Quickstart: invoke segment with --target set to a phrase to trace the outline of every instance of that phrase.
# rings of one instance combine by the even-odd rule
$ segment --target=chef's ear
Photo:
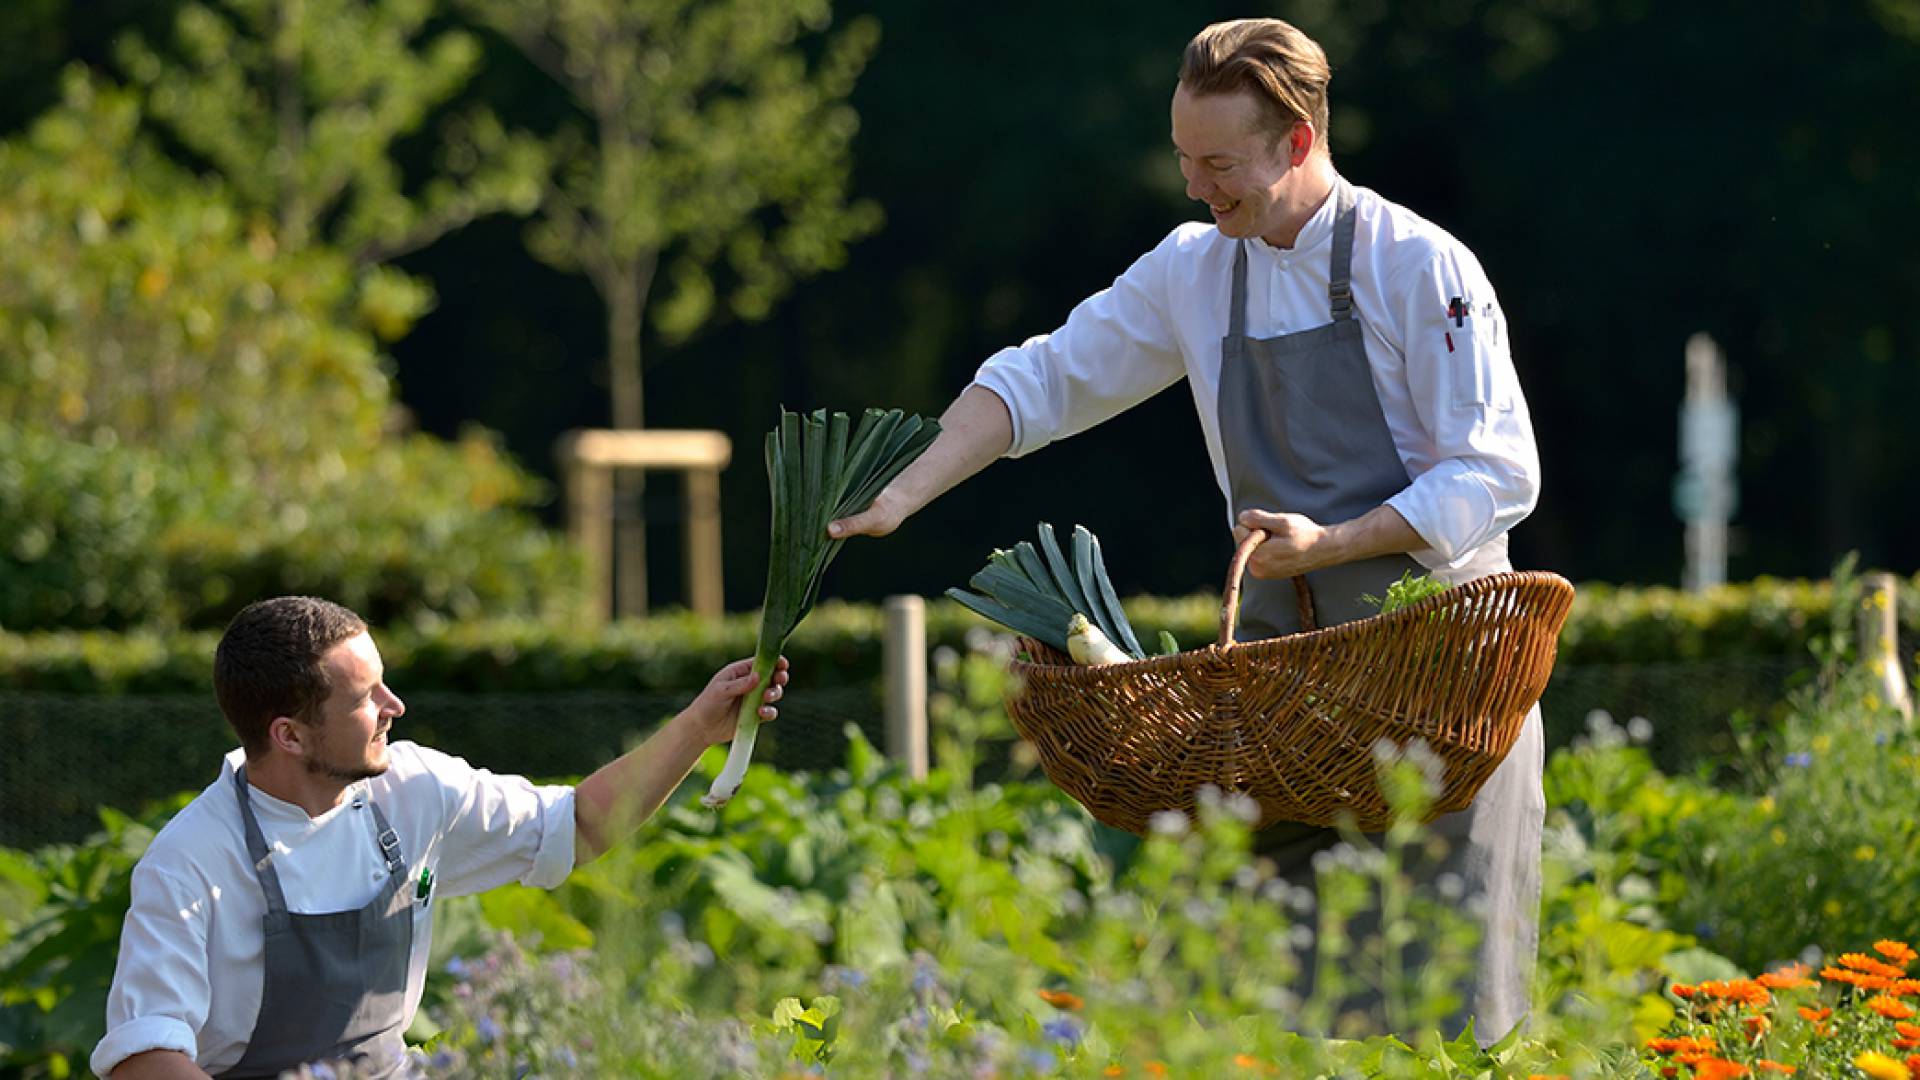
[[[268,743],[277,751],[295,757],[305,756],[312,733],[306,724],[287,716],[277,716],[268,723]]]
[[[1303,164],[1314,150],[1319,140],[1319,133],[1309,121],[1302,120],[1295,122],[1289,134],[1289,154],[1291,166],[1298,167]]]

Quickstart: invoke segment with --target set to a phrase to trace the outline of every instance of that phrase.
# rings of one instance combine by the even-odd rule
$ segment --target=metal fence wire
[[[8,750],[0,756],[0,845],[21,849],[82,839],[100,827],[99,806],[131,812],[181,791],[198,791],[216,779],[220,757],[238,744],[211,695],[88,695],[0,692],[0,729],[7,733]],[[693,694],[558,692],[525,694],[406,693],[407,714],[395,727],[395,735],[463,757],[476,766],[545,779],[583,775],[634,745],[689,702]],[[885,740],[879,686],[810,687],[781,702],[779,720],[762,728],[754,759],[788,769],[825,770],[845,763],[848,744],[846,724],[853,723],[877,746]]]
[[[216,775],[218,758],[235,743],[209,692],[203,695],[111,696],[0,692],[0,724],[9,746],[0,757],[0,845],[22,849],[81,839],[99,828],[98,806],[133,812],[160,798],[206,786]],[[1782,718],[1791,689],[1813,677],[1812,659],[1806,655],[1663,664],[1565,665],[1557,669],[1542,702],[1549,749],[1566,745],[1587,730],[1590,713],[1603,709],[1619,724],[1643,717],[1653,726],[1649,747],[1662,769],[1681,772],[1732,750],[1730,717],[1742,712],[1763,727]],[[690,701],[693,694],[580,692],[481,694],[436,692],[405,695],[409,710],[397,733],[491,769],[545,778],[583,775],[629,747]],[[780,719],[762,731],[755,759],[788,769],[827,770],[845,763],[849,722],[877,746],[884,746],[883,687],[877,682],[859,685],[805,686],[781,704]],[[1906,636],[1899,645],[1909,671],[1920,643]],[[1004,762],[1006,755],[988,750],[985,759]]]

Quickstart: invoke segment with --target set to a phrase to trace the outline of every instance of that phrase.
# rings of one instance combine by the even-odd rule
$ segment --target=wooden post
[[[645,614],[614,606],[612,594],[615,547],[613,506],[615,474],[621,470],[666,469],[687,473],[687,518],[685,530],[689,607],[704,617],[719,618],[724,612],[720,523],[719,474],[730,459],[730,440],[721,432],[652,430],[576,430],[564,434],[555,445],[565,481],[569,534],[587,559],[591,601],[590,614],[601,623],[616,609],[621,614]],[[622,589],[629,600],[634,595]]]
[[[562,452],[569,537],[583,553],[587,571],[590,615],[596,623],[604,623],[611,615],[612,560],[613,548],[612,484],[609,470],[568,457]]]
[[[1863,580],[1863,592],[1858,621],[1860,657],[1877,683],[1877,694],[1907,721],[1912,721],[1913,708],[1898,647],[1898,603],[1897,580],[1891,573],[1880,572],[1866,575]]]
[[[686,515],[685,551],[690,607],[698,613],[717,615],[724,609],[719,469],[689,469],[686,474]]]
[[[884,601],[885,631],[883,642],[883,667],[885,678],[886,751],[889,757],[902,763],[913,780],[925,779],[928,770],[927,679],[924,601],[917,595],[888,596]]]

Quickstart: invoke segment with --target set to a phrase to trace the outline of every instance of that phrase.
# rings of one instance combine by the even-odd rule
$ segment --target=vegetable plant
[[[819,410],[806,416],[782,410],[780,425],[767,435],[765,452],[771,490],[771,542],[766,590],[753,665],[761,687],[770,679],[785,641],[816,603],[823,574],[844,542],[827,536],[829,522],[866,510],[885,486],[931,445],[939,430],[937,422],[897,410],[866,409],[856,429],[846,413]],[[723,806],[738,789],[751,758],[759,723],[760,694],[749,692],[741,701],[735,733],[724,768],[702,801],[709,807]]]

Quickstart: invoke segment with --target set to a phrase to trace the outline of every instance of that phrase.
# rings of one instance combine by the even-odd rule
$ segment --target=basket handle
[[[1231,562],[1226,582],[1221,613],[1218,647],[1224,650],[1234,644],[1233,633],[1237,623],[1242,581],[1252,553],[1269,535],[1265,530],[1254,529],[1240,543]],[[1290,579],[1294,585],[1301,630],[1309,631],[1317,628],[1311,595],[1303,576],[1295,576]]]

